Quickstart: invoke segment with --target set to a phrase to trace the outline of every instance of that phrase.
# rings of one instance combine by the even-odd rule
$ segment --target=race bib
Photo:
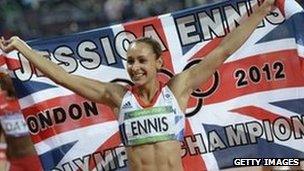
[[[0,119],[1,125],[3,129],[6,134],[11,136],[18,137],[28,135],[29,131],[25,121],[23,117],[23,116],[18,113],[10,113],[12,114],[8,114],[1,116],[0,115]]]
[[[171,106],[166,106],[162,107],[157,107],[137,110],[130,112],[125,113],[124,130],[125,134],[127,138],[127,145],[136,145],[156,142],[161,141],[176,139],[175,136],[175,115],[172,113],[174,112]]]

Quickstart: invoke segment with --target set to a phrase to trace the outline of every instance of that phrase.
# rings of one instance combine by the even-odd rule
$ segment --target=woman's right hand
[[[263,5],[264,6],[269,9],[267,10],[270,11],[274,9],[275,2],[278,0],[264,0]]]
[[[45,58],[42,54],[34,50],[25,42],[17,36],[14,36],[7,40],[5,40],[2,36],[0,42],[0,48],[6,53],[16,50],[20,52],[25,58],[47,77],[52,80],[56,83],[70,90],[83,97],[92,101],[105,104],[113,108],[120,107],[121,101],[122,103],[122,98],[127,90],[124,86],[114,83],[107,83],[91,79],[76,75],[70,74],[61,67],[55,63],[50,60]]]
[[[14,36],[7,40],[2,36],[0,42],[0,46],[1,50],[5,52],[6,53],[8,53],[14,50],[16,50],[20,51],[21,49],[26,47],[31,49],[25,42],[18,37],[16,36]]]

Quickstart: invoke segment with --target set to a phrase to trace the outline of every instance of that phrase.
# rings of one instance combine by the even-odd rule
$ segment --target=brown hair
[[[15,95],[16,91],[15,93],[15,88],[14,88],[12,80],[9,75],[2,75],[0,78],[0,85],[1,89],[6,91],[8,96],[11,97],[15,97],[16,93]]]
[[[154,38],[150,37],[142,37],[137,39],[136,38],[133,42],[132,40],[132,43],[144,43],[148,44],[156,55],[156,59],[157,59],[162,55],[162,51],[161,46]]]

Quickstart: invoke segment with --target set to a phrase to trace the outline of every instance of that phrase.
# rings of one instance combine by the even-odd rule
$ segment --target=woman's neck
[[[160,86],[160,84],[158,80],[154,80],[149,83],[145,85],[137,87],[137,92],[140,97],[144,100],[150,102],[151,102],[153,98],[158,91]]]

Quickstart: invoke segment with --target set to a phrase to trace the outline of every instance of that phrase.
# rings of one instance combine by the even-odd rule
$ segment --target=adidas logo
[[[130,102],[130,101],[126,102],[122,107],[122,109],[127,109],[132,108],[132,106]]]

